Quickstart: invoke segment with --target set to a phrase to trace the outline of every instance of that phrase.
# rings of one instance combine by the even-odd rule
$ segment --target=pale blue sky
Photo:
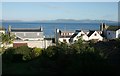
[[[120,0],[0,0],[3,2],[118,2]]]
[[[88,3],[84,2],[18,2],[20,3],[16,2],[3,2],[2,5],[2,16],[3,18],[1,19],[10,20],[27,20],[25,21],[34,20],[47,20],[64,19],[93,19],[93,20],[98,19],[96,20],[100,19],[109,20],[117,21],[118,19],[118,3],[116,2],[87,2]]]

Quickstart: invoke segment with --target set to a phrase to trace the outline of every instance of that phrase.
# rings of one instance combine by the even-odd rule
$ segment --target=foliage
[[[1,37],[2,35],[2,41],[3,45],[4,43],[9,44],[11,44],[15,38],[15,35],[4,34],[2,33]]]
[[[19,46],[21,47],[13,48],[13,47],[6,49],[6,50],[3,55],[3,59],[6,60],[14,61],[12,60],[16,61],[20,61],[19,60],[21,61],[23,60],[27,61],[25,60],[30,60],[35,58],[41,55],[42,53],[42,49],[38,48],[33,48],[33,49],[26,46]]]
[[[13,54],[19,54],[23,55],[22,59],[25,60],[30,60],[32,58],[30,56],[31,48],[29,48],[26,46],[20,46],[22,47],[18,47],[15,49],[15,53]]]
[[[117,44],[120,43],[116,40],[107,42],[101,42],[95,43],[85,42],[80,39],[78,41],[71,45],[67,45],[66,43],[60,43],[55,46],[50,46],[46,49],[34,48],[29,48],[25,46],[20,47],[16,48],[11,48],[7,49],[5,53],[3,55],[7,54],[8,57],[9,55],[12,56],[8,58],[8,59],[11,58],[11,59],[15,57],[10,54],[22,54],[25,61],[26,60],[30,60],[25,63],[21,62],[22,63],[17,63],[11,62],[11,65],[6,67],[7,63],[6,63],[3,65],[6,69],[4,71],[3,69],[3,73],[9,72],[9,73],[13,72],[12,73],[19,73],[20,69],[14,70],[13,71],[11,68],[21,68],[19,67],[23,65],[26,68],[22,68],[21,71],[22,72],[21,74],[27,73],[28,74],[32,74],[49,75],[84,75],[88,74],[89,75],[95,75],[95,76],[99,74],[99,75],[108,74],[113,74],[115,75],[117,71],[116,72],[116,67],[112,67],[114,66],[110,64],[108,60],[110,59],[106,58],[105,59],[106,54],[103,50],[107,52],[108,50],[113,48],[113,50],[119,51],[119,48]],[[9,70],[6,68],[9,68],[10,69],[12,70]],[[7,58],[5,59],[7,60]],[[113,70],[114,68],[114,72]],[[4,63],[4,60],[3,61]],[[14,64],[16,65],[13,65]],[[24,70],[26,71],[23,71]]]
[[[43,54],[42,53],[43,49],[34,47],[30,53],[31,57],[34,58],[39,56]]]
[[[2,35],[2,43],[4,48],[6,48],[7,45],[13,43],[14,38],[15,40],[15,35],[11,35],[2,33],[1,37]]]

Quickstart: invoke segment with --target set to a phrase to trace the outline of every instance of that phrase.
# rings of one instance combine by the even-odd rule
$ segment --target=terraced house
[[[75,30],[75,32],[65,32],[58,29],[57,28],[56,35],[56,40],[59,42],[65,42],[69,44],[73,43],[77,41],[79,41],[77,40],[81,37],[82,40],[87,41],[91,40],[102,41],[103,39],[102,35],[101,37],[102,31],[90,30],[87,31],[87,30],[82,31],[84,30]]]

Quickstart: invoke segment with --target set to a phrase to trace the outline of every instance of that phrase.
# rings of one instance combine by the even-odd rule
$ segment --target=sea
[[[9,24],[12,28],[38,28],[43,27],[43,30],[45,37],[54,37],[55,33],[55,30],[58,29],[62,30],[63,31],[68,31],[83,30],[100,30],[100,24],[102,23],[45,23],[31,22],[2,22],[2,26],[7,29],[8,29]],[[117,25],[117,23],[106,23],[109,25]]]

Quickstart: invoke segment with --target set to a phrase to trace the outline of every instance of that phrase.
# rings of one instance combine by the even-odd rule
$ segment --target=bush
[[[15,51],[15,49],[11,47],[11,48],[6,49],[4,53],[2,54],[2,58],[3,62],[11,62],[13,59],[13,55]]]
[[[39,48],[36,48],[36,47],[32,49],[30,53],[31,57],[31,58],[35,58],[41,55],[42,55],[42,53],[43,49]]]
[[[33,49],[26,46],[19,46],[21,47],[13,48],[13,47],[6,49],[4,53],[2,54],[3,58],[3,60],[8,61],[17,61],[18,62],[23,60],[24,61],[33,59],[41,55],[42,55],[42,49],[38,48],[33,48]]]

